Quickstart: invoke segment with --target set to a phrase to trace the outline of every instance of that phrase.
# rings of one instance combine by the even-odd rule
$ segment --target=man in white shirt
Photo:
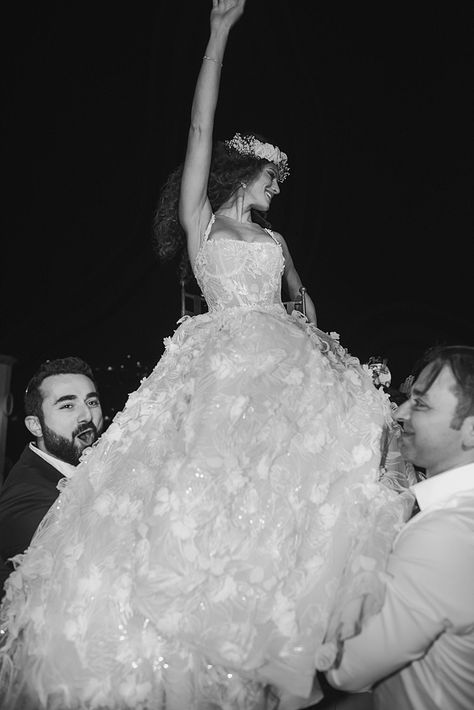
[[[36,441],[26,446],[20,458],[10,471],[0,491],[0,598],[5,580],[13,569],[10,559],[26,550],[39,524],[59,494],[57,486],[60,480],[72,474],[84,450],[96,442],[103,430],[103,416],[94,376],[88,364],[76,357],[67,357],[50,361],[43,364],[31,379],[25,393],[25,425]]]
[[[420,511],[409,520],[398,536],[388,561],[386,597],[381,611],[368,620],[360,634],[345,643],[340,665],[327,673],[327,680],[336,688],[356,692],[373,689],[374,707],[378,710],[472,710],[474,706],[474,348],[466,346],[445,346],[431,349],[426,355],[408,401],[400,405],[397,415],[403,426],[401,449],[405,458],[426,471],[427,478],[412,486]]]

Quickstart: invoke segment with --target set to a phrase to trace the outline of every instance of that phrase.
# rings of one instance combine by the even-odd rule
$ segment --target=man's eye
[[[92,407],[96,407],[100,406],[100,402],[98,399],[88,400],[88,405]]]
[[[413,402],[413,406],[419,409],[422,408],[426,408],[426,406],[424,402],[420,400],[416,399]]]

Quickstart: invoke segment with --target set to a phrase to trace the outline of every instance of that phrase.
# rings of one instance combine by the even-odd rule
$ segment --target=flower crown
[[[269,143],[263,143],[254,136],[250,135],[243,135],[236,133],[232,139],[224,141],[225,148],[234,150],[243,155],[247,155],[266,160],[275,164],[278,169],[278,181],[283,182],[290,173],[288,162],[287,154],[283,152],[277,147]]]

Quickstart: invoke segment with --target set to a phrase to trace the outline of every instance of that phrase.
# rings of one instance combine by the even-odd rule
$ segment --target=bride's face
[[[273,197],[280,193],[277,177],[278,177],[278,169],[274,163],[266,162],[262,167],[260,174],[247,186],[247,199],[249,199],[252,207],[261,211],[265,212],[269,210]]]

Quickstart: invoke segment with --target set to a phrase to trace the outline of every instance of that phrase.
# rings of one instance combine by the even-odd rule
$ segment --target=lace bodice
[[[205,234],[194,264],[194,272],[210,311],[214,311],[237,306],[264,307],[281,303],[281,277],[284,267],[284,259],[282,249],[269,230],[266,230],[271,238],[265,242],[249,242],[232,239],[213,240],[208,238],[214,220],[213,216]]]

